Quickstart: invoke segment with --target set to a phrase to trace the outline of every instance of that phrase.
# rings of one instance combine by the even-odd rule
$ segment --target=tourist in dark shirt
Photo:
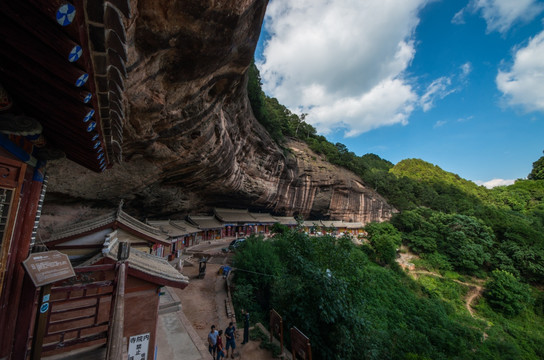
[[[244,344],[248,342],[249,340],[249,312],[243,309],[242,312],[244,315],[244,325],[243,340],[242,344]]]
[[[228,357],[229,349],[230,348],[232,348],[231,354],[231,358],[234,358],[234,351],[236,347],[235,338],[235,333],[236,329],[232,321],[231,323],[230,321],[229,325],[225,331],[226,345],[226,357]]]

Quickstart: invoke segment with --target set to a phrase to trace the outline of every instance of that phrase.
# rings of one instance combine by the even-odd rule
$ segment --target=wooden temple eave
[[[171,245],[170,241],[166,240],[166,238],[160,238],[157,236],[138,229],[130,225],[120,221],[116,221],[115,228],[119,228],[126,231],[131,233],[143,239],[156,244],[160,244],[167,247]]]
[[[45,245],[52,248],[60,248],[61,244],[93,234],[106,229],[121,229],[138,237],[148,242],[155,244],[160,244],[169,247],[170,243],[165,235],[158,229],[145,224],[130,216],[121,210],[117,211],[59,229],[51,235],[51,238],[45,241]]]
[[[183,289],[189,284],[187,280],[183,281],[184,280],[174,280],[163,277],[158,274],[151,274],[149,273],[129,265],[128,272],[129,275],[133,276],[146,281],[159,285],[164,286],[168,286]]]
[[[177,229],[182,230],[185,232],[180,235],[186,235],[193,234],[203,231],[197,227],[192,226],[192,225],[184,220],[170,220],[169,222],[171,226]]]
[[[159,286],[168,286],[183,289],[189,284],[189,279],[181,274],[170,265],[171,269],[169,269],[168,273],[172,272],[176,272],[177,276],[170,275],[163,273],[156,272],[144,266],[135,264],[132,253],[138,251],[131,249],[131,255],[125,263],[127,266],[127,273],[131,276]],[[116,264],[117,260],[109,256],[103,257],[99,255],[93,260],[91,260],[93,264],[98,264],[101,266]],[[149,289],[146,287],[134,288],[136,289],[127,290],[127,293],[133,292],[144,289]]]
[[[72,1],[58,0],[30,0],[26,1],[4,1],[0,3],[0,63],[0,83],[14,100],[13,113],[35,118],[43,125],[43,134],[49,147],[62,150],[68,158],[94,171],[100,172],[121,160],[123,122],[125,116],[123,99],[124,83],[126,76],[126,36],[122,16],[130,15],[129,1],[117,0]]]
[[[50,238],[45,241],[45,245],[49,247],[53,246],[86,236],[107,229],[113,228],[113,224],[115,223],[116,213],[112,212],[113,213],[106,214],[93,219],[88,220],[61,228],[52,234]]]
[[[107,229],[112,228],[112,224],[110,222],[109,224],[105,224],[94,228],[85,230],[76,234],[67,235],[66,237],[62,237],[51,240],[46,240],[43,244],[52,249],[57,249],[59,245],[88,235]]]
[[[170,286],[182,289],[186,287],[189,282],[189,278],[181,273],[169,264],[167,260],[138,250],[133,247],[131,247],[128,257],[125,262],[127,265],[127,271],[129,275],[154,284],[164,286]],[[118,259],[119,243],[117,237],[108,244],[104,243],[104,248],[101,253],[88,260],[79,266],[86,266],[100,264],[113,264],[118,263]]]

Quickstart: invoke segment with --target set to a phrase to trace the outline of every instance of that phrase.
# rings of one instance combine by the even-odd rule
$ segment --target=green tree
[[[482,221],[474,217],[470,216],[455,214],[444,214],[436,211],[428,220],[434,225],[435,233],[430,235],[436,239],[439,252],[446,255],[450,263],[458,270],[470,273],[482,268],[485,263],[489,262],[491,255],[491,250],[493,243],[493,234],[490,228],[484,225]]]
[[[537,160],[537,161],[533,163],[533,167],[531,172],[528,176],[528,179],[533,180],[544,180],[544,155]]]
[[[492,307],[498,311],[510,316],[518,315],[530,302],[531,298],[530,289],[528,285],[520,282],[515,276],[508,272],[503,270],[494,270],[491,274],[490,279],[486,284],[486,290],[484,293],[485,298]]]
[[[370,223],[365,226],[365,230],[368,234],[368,239],[375,253],[376,259],[377,262],[383,265],[392,264],[396,256],[396,250],[401,244],[401,234],[391,223],[385,222],[380,223]]]
[[[285,233],[289,231],[289,228],[285,225],[278,223],[274,223],[271,228],[270,230],[272,234],[281,234]]]
[[[239,248],[234,257],[233,261],[233,265],[236,270],[237,283],[245,285],[244,292],[253,291],[253,295],[262,308],[269,308],[271,296],[270,289],[275,277],[280,276],[282,269],[280,260],[271,243],[265,241],[260,237],[251,236],[245,242],[244,246]]]
[[[372,246],[375,251],[376,257],[377,262],[384,265],[392,264],[396,257],[396,250],[397,248],[392,238],[385,235],[378,235],[373,237],[371,242]]]
[[[401,238],[401,234],[391,223],[387,222],[383,222],[379,223],[377,222],[373,222],[365,225],[365,230],[368,234],[368,238],[371,243],[374,237],[383,236],[390,238],[392,242],[395,246],[400,246],[402,241]]]

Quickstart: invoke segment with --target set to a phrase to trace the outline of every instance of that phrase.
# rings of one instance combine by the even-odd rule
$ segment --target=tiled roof
[[[219,208],[215,208],[215,214],[219,220],[225,223],[256,223],[256,219],[252,216],[247,209],[243,210]]]
[[[277,220],[268,213],[254,213],[250,212],[250,215],[256,219],[258,223],[270,223],[272,224],[277,222]]]
[[[318,227],[322,226],[320,221],[318,220],[306,220],[303,222],[303,226],[308,227]]]
[[[115,221],[116,217],[116,211],[100,216],[96,217],[92,219],[83,221],[61,228],[57,229],[54,233],[52,233],[50,238],[44,241],[46,243],[54,241],[61,239],[70,237],[100,228],[111,224]]]
[[[95,229],[104,228],[110,225],[113,227],[116,223],[124,225],[125,229],[130,229],[149,238],[153,241],[169,244],[167,240],[168,236],[155,227],[148,225],[132,217],[121,210],[118,210],[98,217],[73,224],[57,230],[53,233],[49,239],[45,240],[45,243],[61,240],[67,238],[72,238],[80,234],[88,233]]]
[[[326,227],[331,228],[331,227],[336,228],[344,227],[345,226],[343,222],[341,221],[334,221],[322,220],[321,222],[322,226]]]
[[[184,220],[171,220],[170,223],[173,226],[179,229],[183,232],[182,235],[193,234],[195,234],[201,232],[202,230],[194,226],[188,222]]]
[[[273,218],[278,222],[283,225],[291,226],[295,226],[298,224],[295,218],[291,217],[282,217],[274,216]]]
[[[129,269],[134,269],[151,277],[152,281],[160,285],[165,285],[183,288],[187,286],[189,282],[188,278],[182,274],[168,263],[166,259],[162,258],[131,248],[128,260]],[[118,241],[116,237],[109,242],[105,241],[102,252],[79,266],[86,266],[91,265],[105,258],[117,261]]]
[[[158,229],[159,229],[170,237],[174,237],[181,236],[185,234],[186,234],[185,230],[178,227],[170,223],[170,220],[147,220],[147,224],[148,224]]]
[[[223,226],[224,225],[213,216],[190,215],[189,215],[188,217],[189,221],[196,225],[199,228],[203,230],[212,229],[222,228]]]
[[[355,229],[359,228],[361,229],[365,226],[360,222],[345,222],[344,225],[346,228],[351,229]]]
[[[148,236],[158,241],[166,242],[168,237],[159,229],[144,223],[132,217],[121,210],[118,214],[117,218],[117,222],[121,223],[130,228],[138,232]]]

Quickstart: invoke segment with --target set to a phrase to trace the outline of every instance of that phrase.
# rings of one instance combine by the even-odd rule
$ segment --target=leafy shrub
[[[425,265],[426,263],[430,269],[428,270],[432,270],[434,269],[442,271],[449,271],[453,270],[453,266],[451,264],[448,260],[448,257],[444,255],[437,252],[425,254],[421,256]]]
[[[383,265],[390,264],[393,262],[396,256],[396,250],[401,244],[401,234],[393,225],[387,222],[381,223],[371,223],[366,225],[365,228],[368,234],[368,239],[374,251],[377,262]]]
[[[510,316],[518,315],[530,302],[531,298],[530,289],[528,285],[520,282],[509,272],[501,270],[494,270],[491,274],[490,279],[486,284],[486,289],[484,295],[489,304],[496,310]]]

